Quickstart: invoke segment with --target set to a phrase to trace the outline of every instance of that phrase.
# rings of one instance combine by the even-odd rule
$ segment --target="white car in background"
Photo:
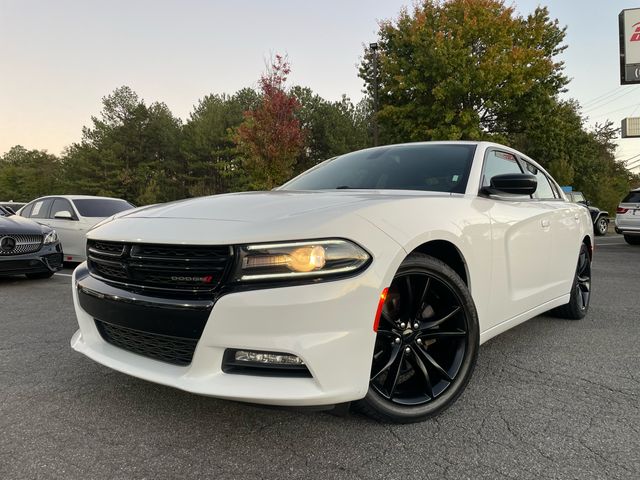
[[[379,147],[339,156],[309,170],[275,191],[225,194],[147,207],[116,215],[87,233],[89,260],[74,270],[72,288],[79,329],[70,341],[73,348],[105,366],[140,378],[195,393],[248,402],[281,405],[329,405],[357,401],[361,410],[378,419],[404,423],[422,420],[445,409],[461,394],[470,379],[481,343],[537,315],[556,308],[559,316],[577,320],[586,316],[591,295],[591,260],[594,235],[590,213],[583,206],[568,202],[556,182],[535,161],[508,147],[486,142],[432,142]]]
[[[18,215],[31,219],[55,229],[61,242],[64,253],[64,262],[81,262],[86,260],[86,234],[94,225],[115,214],[134,208],[133,204],[121,199],[104,197],[73,195],[57,195],[43,197],[33,200],[18,211]]]
[[[636,189],[630,191],[626,197],[622,200],[617,209],[615,221],[616,232],[624,235],[625,241],[631,245],[640,245],[640,189]]]

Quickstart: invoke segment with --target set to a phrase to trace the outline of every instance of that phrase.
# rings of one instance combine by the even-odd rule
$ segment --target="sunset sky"
[[[371,0],[304,2],[290,0],[258,1],[131,1],[113,0],[108,2],[0,0],[0,155],[16,144],[58,153],[66,146],[80,139],[81,130],[100,109],[100,99],[118,86],[128,85],[147,101],[163,101],[184,121],[198,99],[209,93],[231,93],[245,86],[254,86],[268,56],[276,52],[288,53],[293,68],[292,83],[308,86],[325,98],[337,99],[344,93],[355,101],[361,98],[362,82],[357,76],[357,66],[364,44],[376,40],[376,21],[396,16],[401,7],[411,2],[396,0]],[[522,13],[530,12],[539,3],[548,4],[552,16],[568,27],[567,43],[569,48],[563,57],[568,76],[572,78],[567,95],[579,100],[591,122],[612,119],[618,127],[622,118],[633,115],[640,116],[640,86],[619,86],[617,15],[623,8],[640,7],[640,0],[587,0],[583,1],[551,0],[519,0],[514,3]],[[622,141],[618,156],[623,159],[640,153],[640,139]]]

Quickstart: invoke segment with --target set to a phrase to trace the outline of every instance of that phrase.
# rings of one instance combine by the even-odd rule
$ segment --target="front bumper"
[[[0,275],[17,275],[33,273],[39,273],[56,272],[63,268],[62,248],[58,242],[50,245],[45,245],[37,252],[21,255],[14,255],[0,256]]]
[[[147,297],[116,289],[90,276],[84,264],[76,269],[73,276],[73,299],[80,329],[72,336],[71,347],[104,365],[127,374],[194,393],[247,402],[291,406],[331,405],[361,398],[367,393],[375,334],[372,327],[380,293],[390,280],[388,273],[390,259],[380,260],[356,277],[315,284],[235,292],[222,295],[209,306],[188,304],[183,300],[172,300]],[[110,323],[127,322],[165,322],[171,335],[171,319],[164,318],[166,311],[159,303],[174,309],[184,308],[178,315],[186,331],[198,331],[200,315],[206,315],[191,362],[185,366],[173,365],[119,348],[104,340],[94,319],[96,315],[109,317],[99,319]],[[227,373],[221,370],[226,349],[238,349],[289,353],[302,358],[312,377],[277,377]]]

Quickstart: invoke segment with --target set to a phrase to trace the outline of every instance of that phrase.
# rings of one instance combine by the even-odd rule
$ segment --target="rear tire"
[[[467,287],[458,274],[442,261],[423,254],[413,253],[403,261],[391,284],[383,309],[375,345],[369,388],[365,398],[354,404],[355,409],[379,421],[389,423],[409,423],[418,422],[439,414],[455,402],[465,389],[472,375],[477,360],[479,341],[479,324],[475,305]]]
[[[626,242],[630,245],[640,245],[640,235],[638,236],[628,235],[624,235],[624,238]]]
[[[607,218],[605,217],[600,217],[596,222],[594,226],[594,233],[598,236],[603,236],[607,234],[609,222]]]
[[[54,273],[55,272],[44,272],[40,273],[30,273],[26,274],[27,278],[32,280],[41,279],[47,279],[52,277]]]
[[[591,297],[591,257],[587,245],[583,243],[580,250],[578,261],[569,303],[558,308],[554,311],[559,317],[572,320],[579,320],[585,317],[588,311]]]

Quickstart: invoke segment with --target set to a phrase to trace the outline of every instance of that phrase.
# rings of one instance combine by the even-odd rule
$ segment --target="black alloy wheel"
[[[588,311],[590,303],[592,286],[591,273],[591,255],[589,247],[583,243],[579,252],[576,270],[569,303],[556,309],[556,313],[561,317],[573,320],[578,320],[584,318]]]
[[[609,224],[608,220],[604,217],[600,217],[596,222],[595,227],[595,233],[600,236],[605,236],[608,230],[608,224]]]
[[[369,393],[360,403],[361,410],[379,420],[403,423],[419,421],[438,413],[454,402],[467,384],[476,361],[479,339],[477,314],[467,287],[459,276],[443,262],[423,254],[412,254],[403,263],[390,285],[381,316],[373,354]]]

